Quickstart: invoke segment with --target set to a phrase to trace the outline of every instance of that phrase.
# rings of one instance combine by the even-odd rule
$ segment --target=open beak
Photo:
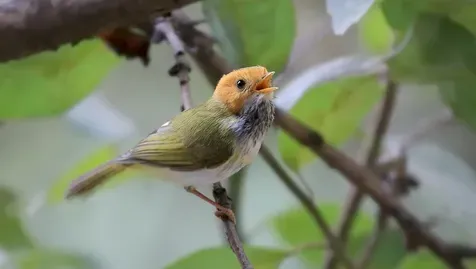
[[[274,72],[268,72],[261,80],[257,85],[256,87],[256,91],[263,94],[268,94],[273,92],[277,90],[279,88],[277,87],[273,87],[271,82],[274,74],[276,72],[272,71]]]

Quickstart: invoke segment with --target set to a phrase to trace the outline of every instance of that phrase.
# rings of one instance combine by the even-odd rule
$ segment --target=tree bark
[[[56,50],[62,45],[68,43],[76,44],[82,40],[94,37],[100,29],[112,26],[129,26],[152,19],[151,15],[160,15],[198,1],[196,0],[2,0],[0,4],[0,62],[4,62],[17,59],[48,50]]]

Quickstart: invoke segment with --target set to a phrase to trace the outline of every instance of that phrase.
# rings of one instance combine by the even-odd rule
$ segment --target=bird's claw
[[[223,220],[228,220],[232,222],[234,224],[236,224],[236,218],[234,212],[230,209],[225,208],[221,209],[222,208],[218,209],[217,207],[217,209],[215,212],[215,216]]]

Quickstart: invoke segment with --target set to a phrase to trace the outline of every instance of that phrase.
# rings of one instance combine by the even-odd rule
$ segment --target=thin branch
[[[129,26],[149,19],[153,16],[161,15],[198,1],[194,0],[143,0],[139,2],[130,0],[116,0],[112,1],[102,0],[67,0],[55,1],[33,0],[5,0],[0,2],[0,62],[17,59],[40,52],[58,49],[61,45],[69,43],[74,44],[93,37],[103,28],[114,26]]]
[[[249,259],[246,255],[235,224],[229,220],[223,219],[223,223],[225,228],[226,237],[231,248],[238,260],[240,264],[242,269],[254,269]],[[225,188],[222,187],[221,183],[213,183],[213,195],[217,203],[218,203],[226,208],[231,208],[231,201],[228,196]]]
[[[350,259],[346,254],[344,247],[340,240],[333,233],[319,209],[315,206],[313,202],[299,187],[280,164],[267,147],[263,146],[260,150],[260,154],[270,167],[287,187],[301,203],[311,216],[323,233],[329,243],[330,247],[338,258],[344,263],[346,268],[355,268]]]
[[[241,200],[243,195],[242,190],[243,192],[244,180],[248,170],[248,167],[245,167],[230,177],[229,182],[228,191],[229,189],[229,195],[232,201],[232,209],[235,215],[236,219],[236,225],[239,236],[244,244],[246,243],[246,239],[243,233],[242,225],[241,212]]]
[[[389,80],[387,83],[385,95],[382,103],[378,121],[375,127],[371,145],[366,160],[367,167],[373,169],[377,161],[380,154],[381,143],[387,131],[390,121],[391,116],[393,112],[396,94],[397,94],[397,86],[393,81]],[[340,239],[345,243],[347,242],[354,220],[364,198],[364,193],[359,188],[354,187],[344,207],[343,213],[338,228],[338,234]],[[336,268],[337,262],[333,254],[329,253],[324,262],[324,268]]]
[[[322,136],[285,112],[278,108],[276,112],[276,122],[280,127],[298,142],[320,156],[323,161],[346,177],[349,181],[371,197],[386,213],[394,217],[404,232],[417,240],[419,244],[427,247],[453,269],[464,269],[461,258],[473,257],[476,252],[475,248],[447,244],[438,237],[434,235],[395,198],[382,191],[380,178],[369,168],[358,164],[350,158],[325,142]],[[178,28],[181,39],[185,42],[187,51],[202,69],[208,71],[204,73],[209,81],[215,84],[221,76],[231,70],[227,62],[213,50],[211,39],[205,34],[191,27],[183,13],[173,12],[174,26]]]
[[[156,21],[155,25],[155,29],[154,33],[153,40],[157,43],[163,40],[167,40],[174,51],[174,55],[176,63],[169,71],[169,75],[178,77],[181,90],[181,99],[183,103],[183,110],[191,108],[193,106],[189,84],[190,79],[189,74],[191,70],[190,66],[187,61],[185,55],[185,49],[182,42],[176,34],[173,28],[168,19],[163,17],[159,17]]]
[[[189,72],[191,71],[190,66],[186,60],[183,43],[177,35],[168,18],[159,17],[156,21],[154,34],[153,37],[154,42],[159,42],[165,39],[168,41],[174,52],[176,62],[169,72],[170,75],[178,77],[181,89],[182,105],[185,110],[192,108],[192,103],[189,85]],[[225,233],[230,247],[239,261],[242,269],[254,269],[245,253],[242,243],[235,225],[232,221],[223,217],[222,219],[225,229]],[[231,208],[231,201],[228,196],[225,188],[219,182],[213,184],[213,195],[217,203],[226,208]]]

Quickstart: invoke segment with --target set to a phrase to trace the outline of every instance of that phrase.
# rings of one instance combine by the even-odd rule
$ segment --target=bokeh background
[[[17,200],[16,208],[21,220],[21,226],[38,246],[83,254],[94,259],[100,269],[152,269],[163,268],[180,258],[200,249],[225,244],[221,222],[213,216],[213,208],[173,184],[136,175],[125,182],[114,187],[101,189],[89,198],[52,204],[47,202],[48,192],[55,183],[80,163],[99,150],[114,146],[122,153],[155,128],[180,111],[180,90],[176,79],[166,73],[174,61],[171,48],[166,43],[152,47],[151,53],[152,63],[146,68],[138,61],[124,61],[103,80],[94,92],[62,116],[55,117],[4,121],[0,128],[0,184],[15,193]],[[476,232],[473,228],[476,224],[476,177],[473,169],[476,165],[476,136],[464,123],[455,120],[431,133],[410,150],[409,168],[420,180],[421,186],[402,201],[423,220],[437,218],[436,232],[448,241],[472,244],[476,244]],[[280,84],[284,86],[312,66],[341,56],[363,51],[357,32],[357,27],[353,26],[343,35],[335,35],[331,26],[331,18],[325,9],[325,1],[309,0],[294,0],[297,14],[297,35],[286,71],[279,78]],[[260,246],[280,247],[287,246],[270,225],[271,218],[300,204],[259,156],[246,172],[240,207],[240,220],[247,243]],[[433,119],[449,111],[442,102],[435,86],[403,84],[397,100],[397,106],[385,144],[387,154],[396,154],[399,140],[424,121]],[[343,203],[349,190],[347,181],[317,159],[301,170],[301,176],[311,186],[317,203]],[[372,129],[376,115],[374,110],[362,121],[361,128],[350,140],[339,147],[350,155],[357,158],[363,140]],[[211,87],[197,66],[193,62],[190,84],[195,105],[205,100],[211,95]],[[281,264],[280,268],[306,268],[302,261],[296,258],[292,258]],[[200,2],[184,9],[193,18],[203,18]],[[279,157],[275,129],[269,135],[266,144]],[[365,210],[372,213],[375,209],[373,203],[366,200]],[[8,260],[8,254],[0,249],[0,264]],[[200,29],[209,32],[207,25],[201,25]],[[201,190],[211,196],[211,188]],[[8,229],[1,225],[2,233],[9,233]]]

